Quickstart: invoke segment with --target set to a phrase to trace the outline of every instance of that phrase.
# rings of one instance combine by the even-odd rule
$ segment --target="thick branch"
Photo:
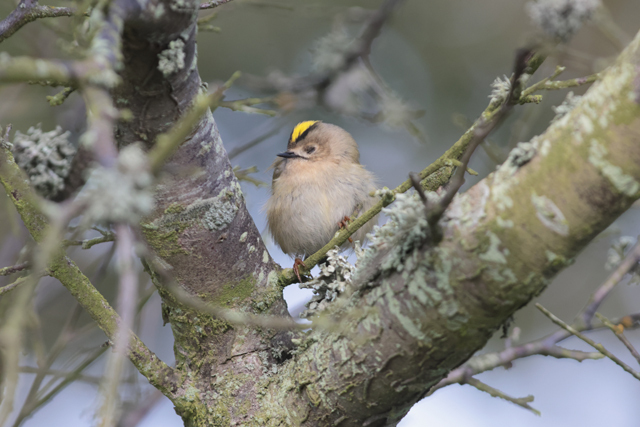
[[[398,224],[387,237],[375,241],[355,278],[355,293],[329,316],[340,319],[345,331],[344,336],[328,336],[318,331],[309,335],[306,349],[281,371],[280,379],[297,378],[284,395],[279,392],[280,382],[271,389],[275,401],[286,401],[293,424],[324,425],[341,420],[343,425],[360,425],[374,419],[394,423],[431,387],[485,344],[494,331],[516,311],[544,289],[551,278],[570,263],[572,258],[640,196],[640,111],[637,82],[640,59],[640,32],[614,65],[601,76],[571,113],[554,123],[545,133],[511,153],[508,160],[494,173],[454,200],[441,221],[444,239],[433,248],[421,201],[403,199],[403,211],[391,211]]]

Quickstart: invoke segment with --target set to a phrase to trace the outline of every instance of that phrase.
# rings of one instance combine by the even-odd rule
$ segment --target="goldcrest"
[[[298,258],[303,258],[316,252],[329,242],[343,223],[343,219],[363,213],[377,201],[369,194],[376,189],[374,176],[359,163],[359,152],[356,142],[348,132],[337,126],[319,121],[305,121],[296,125],[289,139],[286,152],[278,154],[273,166],[272,194],[266,205],[268,227],[275,241],[285,253]],[[358,230],[353,237],[361,242],[377,221],[376,217]]]

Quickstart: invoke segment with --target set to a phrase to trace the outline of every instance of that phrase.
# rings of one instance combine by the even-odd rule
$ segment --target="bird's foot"
[[[306,267],[303,261],[299,258],[295,258],[293,268],[293,270],[299,282],[302,282],[299,270],[300,265],[301,266],[306,269]]]
[[[351,223],[351,218],[348,216],[344,216],[343,219],[338,222],[338,225],[340,229],[345,229],[347,226],[350,221]],[[348,240],[351,243],[353,243],[353,241],[351,237],[349,237]]]
[[[351,220],[349,216],[344,216],[343,219],[338,222],[338,225],[340,229],[342,229],[346,228],[348,224]]]

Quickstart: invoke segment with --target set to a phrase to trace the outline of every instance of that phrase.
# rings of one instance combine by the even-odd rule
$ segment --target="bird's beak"
[[[293,158],[302,157],[297,154],[291,151],[287,151],[282,153],[277,154],[277,156],[285,158]]]

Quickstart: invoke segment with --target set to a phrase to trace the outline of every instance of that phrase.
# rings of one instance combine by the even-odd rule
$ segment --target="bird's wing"
[[[284,163],[285,159],[281,158],[277,158],[274,162],[270,167],[269,169],[273,169],[274,170],[272,180],[272,185],[278,179],[282,172],[284,167]]]

